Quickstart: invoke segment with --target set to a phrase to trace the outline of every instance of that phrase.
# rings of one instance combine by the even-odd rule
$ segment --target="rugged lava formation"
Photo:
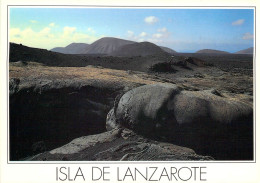
[[[126,127],[138,133],[151,138],[169,142],[178,145],[194,149],[197,153],[205,155],[210,155],[218,159],[253,159],[253,110],[250,104],[225,97],[215,90],[197,91],[186,91],[172,84],[153,84],[139,87],[129,91],[120,98],[108,115],[107,126],[109,129],[114,128]]]
[[[104,122],[106,118],[106,115],[110,108],[111,103],[113,103],[113,96],[109,95],[113,92],[108,89],[102,89],[89,86],[84,86],[77,89],[72,87],[55,88],[44,91],[35,91],[33,87],[23,89],[18,92],[10,96],[10,148],[11,158],[14,160],[41,152],[42,151],[49,150],[69,142],[75,138],[86,135],[99,133],[105,131],[105,127]]]
[[[253,160],[253,112],[251,98],[246,94],[235,94],[231,95],[213,90],[198,89],[192,86],[196,79],[205,87],[211,88],[212,82],[207,81],[211,78],[206,75],[201,78],[191,78],[188,84],[169,84],[170,80],[142,72],[116,70],[93,66],[83,67],[50,67],[35,63],[20,62],[10,64],[9,97],[10,160],[70,160],[77,161],[82,160],[86,161],[99,160],[127,160],[131,161],[148,160],[214,160]]]

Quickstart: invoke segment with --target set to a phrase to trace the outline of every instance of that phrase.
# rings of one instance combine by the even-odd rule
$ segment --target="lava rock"
[[[139,134],[162,140],[171,142],[178,145],[193,148],[196,152],[212,156],[218,159],[253,159],[253,111],[252,106],[246,103],[230,98],[223,97],[219,92],[217,93],[211,90],[201,91],[186,91],[172,84],[153,84],[139,87],[129,91],[122,96],[117,105],[110,113],[107,117],[107,125],[109,128],[122,127],[131,129]]]
[[[159,142],[145,138],[135,133],[131,130],[127,129],[113,129],[113,130],[99,134],[86,136],[75,139],[69,143],[63,146],[47,152],[39,154],[33,157],[30,157],[29,160],[43,161],[96,161],[141,161],[163,161],[186,160],[215,160],[209,156],[202,156],[197,154],[191,149],[184,147],[177,146],[169,143]]]

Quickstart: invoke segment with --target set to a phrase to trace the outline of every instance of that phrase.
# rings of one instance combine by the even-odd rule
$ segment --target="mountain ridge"
[[[238,51],[233,54],[253,54],[253,50],[254,52],[253,47],[249,47],[249,48]]]
[[[136,43],[133,41],[131,41],[123,39],[116,38],[110,37],[104,37],[100,39],[99,39],[91,44],[89,46],[85,51],[84,54],[109,54],[117,49],[122,46],[129,44]]]
[[[133,56],[140,56],[155,55],[168,53],[165,51],[160,47],[155,44],[148,42],[141,42],[139,43],[135,43],[122,46],[118,49],[111,53],[110,55],[115,56],[128,56],[126,57]]]
[[[228,52],[219,50],[211,49],[200,49],[202,50],[198,50],[198,51],[194,53],[208,54],[231,54]]]
[[[72,43],[70,44],[65,47],[56,47],[50,50],[51,51],[60,53],[69,54],[80,54],[84,53],[84,51],[88,48],[89,44],[83,43]]]

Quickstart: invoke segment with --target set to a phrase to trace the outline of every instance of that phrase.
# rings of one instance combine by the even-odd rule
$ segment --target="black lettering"
[[[178,173],[178,177],[183,181],[188,181],[192,176],[192,172],[190,168],[186,167],[183,167],[179,169]],[[180,171],[184,169],[184,168],[189,170],[190,174],[190,177],[186,179],[182,178],[184,177],[181,178],[180,173]]]
[[[196,173],[197,175],[196,169],[200,168],[198,167],[190,167],[194,169],[194,180],[196,180]]]
[[[207,181],[207,179],[202,179],[202,175],[201,177],[202,174],[206,174],[206,172],[202,172],[202,169],[207,167],[200,167],[200,180],[203,181]]]
[[[170,182],[170,178],[166,169],[167,168],[163,168],[163,170],[160,176],[159,181],[160,181],[162,177],[166,176]],[[164,173],[165,171],[165,175]]]
[[[110,181],[110,179],[105,179],[105,174],[108,174],[111,173],[104,170],[110,168],[111,167],[103,167],[103,180],[106,181]]]
[[[85,180],[84,176],[80,167],[79,168],[74,178],[74,182],[78,176],[82,177],[84,181],[85,181]]]
[[[153,180],[152,178],[156,171],[157,171],[158,167],[148,167],[150,168],[154,168],[155,169],[150,178],[149,177],[149,181],[159,181],[157,180]]]
[[[177,182],[178,180],[175,176],[175,175],[177,172],[177,171],[176,167],[171,167],[171,181],[173,176]],[[173,174],[173,168],[175,170]]]
[[[146,166],[146,172],[145,177],[136,167],[135,170],[135,181],[136,179],[137,175],[137,171],[146,181],[148,177],[148,170]]]
[[[102,176],[102,170],[98,167],[92,167],[92,181],[96,181],[100,179]],[[94,169],[98,169],[99,173],[100,171],[100,176],[98,178],[94,178]]]
[[[124,181],[127,176],[133,177],[132,178],[133,182],[134,181],[134,177],[133,176],[130,168],[128,167],[124,177],[123,180]],[[128,171],[130,173],[131,174],[127,175]]]
[[[120,180],[119,177],[119,167],[117,167],[117,180],[119,181],[122,181],[122,179]]]
[[[68,167],[68,179],[69,181],[73,181],[74,180],[70,178],[70,167]]]
[[[59,180],[64,181],[67,179],[67,174],[62,171],[62,169],[65,169],[66,171],[66,167],[61,167],[60,169],[60,173],[64,174],[65,176],[64,180],[63,178],[62,180],[59,176]]]
[[[58,181],[58,167],[56,167],[56,181]]]

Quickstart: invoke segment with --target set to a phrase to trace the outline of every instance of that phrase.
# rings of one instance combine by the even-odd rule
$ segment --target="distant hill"
[[[176,51],[167,47],[160,46],[161,50],[162,49],[166,52],[170,54],[173,54],[178,53]]]
[[[229,52],[217,50],[211,49],[203,49],[198,51],[195,53],[209,54],[231,54]]]
[[[67,46],[65,47],[57,47],[50,50],[51,51],[60,53],[69,54],[83,54],[89,46],[89,44],[83,43],[72,43]]]
[[[122,46],[110,54],[110,55],[115,56],[126,56],[124,57],[133,56],[140,56],[155,55],[164,54],[166,53],[163,49],[156,45],[152,43],[148,42],[141,42],[139,43],[135,43]]]
[[[234,53],[235,54],[253,54],[253,47],[252,47],[242,50],[239,51]]]
[[[85,62],[83,57],[78,55],[68,55],[55,52],[51,51],[45,49],[33,48],[20,44],[10,43],[9,60],[9,62],[16,62],[20,61],[21,62],[36,62],[51,66],[69,66],[71,67],[86,66],[86,62]]]
[[[127,53],[126,54],[127,50],[124,51],[124,53],[120,54],[121,49],[124,49],[123,46],[132,44],[137,43],[137,44],[133,45],[134,46],[138,46],[137,51],[138,51],[138,54],[143,56],[145,55],[149,55],[153,54],[149,52],[149,49],[153,49],[151,48],[143,48],[144,44],[138,44],[138,43],[133,41],[116,38],[110,37],[105,37],[96,41],[91,44],[79,43],[73,43],[65,47],[56,47],[50,50],[51,51],[66,54],[91,54],[108,55],[112,55],[117,56],[122,55],[127,56],[125,55],[130,55],[132,56],[133,54]],[[160,47],[154,44],[152,45],[158,47],[156,53],[157,51],[161,52],[161,50],[162,50],[170,54],[173,54],[177,53],[176,51],[171,49],[167,47],[163,47],[163,46]],[[140,48],[143,50],[138,50]],[[138,55],[136,54],[134,52],[134,55]]]
[[[84,53],[87,54],[109,54],[116,50],[120,47],[125,45],[135,43],[135,42],[127,40],[115,38],[109,37],[105,37],[103,38],[102,38],[89,45],[89,46]]]

